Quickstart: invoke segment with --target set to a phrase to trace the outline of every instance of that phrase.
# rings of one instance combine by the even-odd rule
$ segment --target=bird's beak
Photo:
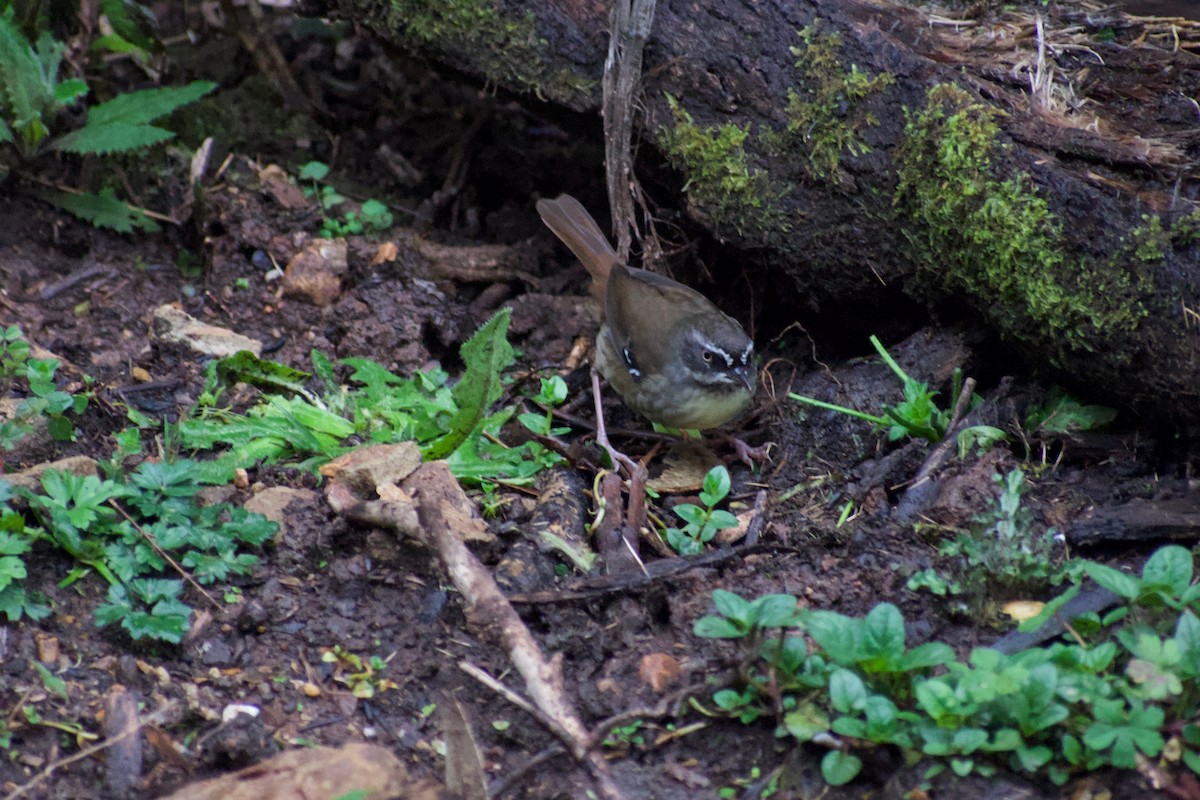
[[[755,392],[756,375],[753,365],[742,365],[734,368],[733,372],[741,383],[752,396]]]

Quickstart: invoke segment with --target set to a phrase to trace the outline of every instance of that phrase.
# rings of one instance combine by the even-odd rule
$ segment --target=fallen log
[[[653,145],[682,175],[689,212],[718,238],[745,252],[758,302],[804,314],[847,308],[845,326],[866,336],[902,294],[951,315],[973,316],[998,334],[1015,355],[1047,367],[1055,379],[1085,396],[1192,423],[1200,422],[1200,213],[1196,167],[1200,152],[1200,22],[1126,16],[1089,1],[999,8],[982,2],[956,12],[878,0],[743,3],[736,0],[660,3],[645,47],[638,124],[643,143]],[[327,0],[308,4],[364,23],[392,42],[498,86],[587,112],[599,109],[610,5],[599,0],[458,0],[454,2]],[[730,265],[717,265],[714,276],[734,286]]]

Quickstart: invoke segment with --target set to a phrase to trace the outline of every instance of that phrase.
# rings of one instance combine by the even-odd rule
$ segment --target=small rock
[[[201,322],[170,303],[156,308],[152,314],[152,331],[159,340],[183,345],[195,353],[222,358],[246,349],[258,357],[263,348],[260,342],[227,329]]]
[[[318,306],[327,306],[337,300],[342,290],[342,278],[348,270],[348,248],[345,239],[334,240],[316,239],[291,259],[285,269],[282,284],[283,293],[288,296],[299,296]]]

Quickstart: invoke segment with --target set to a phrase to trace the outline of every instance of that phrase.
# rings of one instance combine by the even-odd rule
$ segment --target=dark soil
[[[586,387],[586,368],[562,369],[574,343],[596,330],[583,270],[552,242],[533,211],[533,198],[569,190],[594,210],[605,207],[597,123],[506,99],[377,51],[367,40],[313,41],[286,40],[300,77],[322,86],[328,113],[299,122],[274,99],[210,113],[273,113],[222,127],[231,158],[189,220],[157,237],[102,233],[27,198],[14,180],[0,200],[0,324],[20,323],[28,338],[64,361],[64,383],[95,377],[95,399],[73,444],[33,438],[0,461],[8,473],[74,453],[109,458],[128,405],[169,422],[187,414],[202,388],[203,360],[155,337],[148,314],[164,303],[267,344],[266,357],[306,370],[313,348],[333,358],[368,357],[402,374],[437,363],[456,373],[458,345],[498,307],[513,306],[512,342],[522,351],[520,370],[564,371],[575,394]],[[954,366],[980,377],[986,422],[1009,427],[1047,391],[1029,374],[1004,381],[1003,349],[978,331],[925,324],[913,333],[910,305],[895,319],[784,319],[778,318],[751,320],[764,368],[758,409],[739,431],[751,441],[777,443],[761,475],[733,463],[735,508],[746,508],[763,488],[769,501],[758,545],[709,567],[583,599],[520,604],[519,610],[547,653],[562,654],[570,694],[588,725],[631,711],[644,721],[640,741],[611,748],[611,768],[629,798],[715,798],[720,787],[751,787],[782,764],[785,797],[820,796],[819,749],[794,748],[767,720],[749,726],[700,715],[685,699],[711,709],[711,691],[733,674],[741,654],[729,643],[696,638],[691,629],[719,587],[750,597],[769,592],[794,593],[804,606],[861,615],[885,600],[899,606],[909,623],[909,644],[944,639],[964,655],[1012,627],[1001,618],[954,614],[934,597],[906,589],[908,575],[933,563],[939,536],[992,505],[998,491],[991,477],[1022,464],[1030,474],[1037,531],[1054,525],[1068,534],[1085,516],[1134,498],[1187,497],[1198,454],[1186,440],[1124,409],[1114,430],[1069,441],[1017,443],[937,470],[934,497],[912,522],[896,518],[904,490],[931,450],[925,443],[891,443],[864,422],[790,403],[788,390],[873,411],[897,398],[899,384],[878,359],[825,363],[830,354],[868,353],[868,333],[903,330],[885,343],[908,372],[948,392]],[[7,793],[94,740],[25,721],[18,708],[35,706],[42,718],[101,732],[106,699],[123,686],[149,711],[164,709],[155,737],[183,748],[175,758],[146,742],[143,771],[129,792],[114,786],[104,753],[65,764],[22,797],[157,797],[189,781],[253,764],[285,748],[368,740],[394,751],[415,776],[442,776],[442,722],[427,710],[454,695],[467,711],[490,779],[502,780],[555,741],[537,721],[462,674],[463,659],[502,677],[510,667],[504,654],[471,628],[430,551],[340,519],[324,502],[315,476],[288,466],[262,466],[234,502],[274,485],[313,491],[288,507],[285,527],[251,579],[235,581],[244,599],[196,619],[192,635],[179,647],[139,642],[92,622],[106,586],[96,575],[60,589],[73,564],[57,551],[38,551],[25,584],[50,596],[55,612],[40,624],[24,620],[0,627],[0,696],[15,732],[0,774]],[[382,235],[352,238],[341,296],[325,308],[285,296],[265,276],[273,260],[283,266],[315,236],[317,209],[285,207],[264,183],[260,168],[273,161],[290,170],[313,158],[333,163],[339,187],[356,199],[385,196],[397,213],[397,228]],[[943,783],[941,797],[1053,797],[1085,789],[1128,798],[1153,796],[1142,776],[1098,775],[1064,790],[1002,778]],[[332,647],[389,659],[384,676],[395,684],[367,700],[354,698],[320,657]],[[588,777],[562,755],[528,771],[507,797],[584,797]],[[825,797],[903,797],[922,777],[879,751],[856,784]],[[536,503],[515,491],[491,525],[500,542],[478,553],[491,566],[526,538]],[[510,245],[508,272],[471,273],[421,251],[428,242],[459,246]],[[231,67],[218,39],[189,63],[222,63],[225,96],[251,98],[263,79]],[[1135,568],[1159,541],[1097,540],[1076,553]],[[638,673],[644,657],[663,652],[679,659],[683,674],[660,692]],[[547,580],[529,590],[566,591],[579,579],[568,571],[555,578],[555,556],[534,551]],[[45,665],[68,684],[68,701],[46,693],[33,663],[45,658],[50,641],[58,651]],[[407,158],[422,174],[405,187],[383,166],[382,145]],[[179,197],[180,173],[166,173],[145,199]],[[613,399],[608,412],[619,428],[644,427]],[[262,715],[220,721],[231,703],[257,706]],[[654,441],[633,435],[618,440],[625,452],[648,453]],[[813,340],[804,331],[850,329],[854,338]],[[372,265],[380,243],[398,245],[397,259]],[[195,273],[180,267],[185,250],[204,262]],[[104,269],[62,286],[55,283],[97,265]],[[581,460],[572,466],[590,487],[593,474]],[[695,722],[701,729],[676,737],[663,735]],[[134,367],[149,373],[151,389],[133,378]],[[659,198],[666,203],[670,176],[660,176]],[[700,236],[678,215],[680,236]],[[719,300],[727,286],[699,287]],[[701,258],[722,252],[702,240]]]

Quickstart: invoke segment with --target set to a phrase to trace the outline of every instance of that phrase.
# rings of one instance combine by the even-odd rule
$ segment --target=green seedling
[[[1022,505],[1022,497],[1029,491],[1024,472],[1017,467],[1005,475],[995,475],[993,479],[1001,489],[994,508],[975,516],[970,527],[939,545],[939,555],[946,565],[943,569],[926,569],[909,577],[908,589],[926,589],[939,596],[966,595],[977,610],[992,606],[999,600],[1060,583],[1079,567],[1062,560],[1058,532],[1052,528],[1039,533],[1033,529],[1031,512]]]
[[[725,591],[714,591],[715,614],[695,621],[696,636],[745,640],[746,660],[742,682],[713,695],[719,711],[749,724],[762,716],[775,716],[782,731],[800,742],[842,742],[822,759],[822,775],[835,786],[853,780],[863,767],[855,748],[883,744],[899,748],[909,762],[928,761],[927,779],[946,768],[960,775],[991,775],[1000,767],[1063,784],[1075,774],[1106,768],[1138,769],[1141,758],[1156,760],[1171,750],[1173,763],[1200,774],[1200,651],[1200,585],[1195,580],[1192,555],[1183,547],[1167,546],[1153,554],[1137,577],[1091,562],[1082,562],[1082,571],[1124,599],[1122,613],[1109,614],[1105,625],[1073,625],[1070,639],[1014,653],[977,647],[962,661],[946,643],[928,642],[909,649],[903,617],[894,606],[882,603],[861,620],[828,611],[797,611],[795,597],[772,594],[751,602]]]
[[[602,742],[603,746],[614,749],[628,749],[632,747],[639,748],[645,746],[645,736],[640,732],[645,723],[641,720],[635,720],[629,724],[612,728],[609,733]]]
[[[386,659],[373,655],[365,659],[349,651],[340,645],[336,645],[332,648],[323,649],[322,662],[333,665],[335,680],[346,685],[350,689],[353,696],[360,699],[371,699],[377,692],[398,688],[396,683],[382,677],[381,672],[385,669],[390,658]]]
[[[366,200],[357,211],[347,211],[341,217],[331,216],[330,212],[348,201],[332,185],[324,182],[330,171],[329,165],[316,161],[311,161],[301,166],[298,173],[300,179],[309,183],[304,192],[307,197],[319,199],[322,211],[321,237],[334,238],[386,230],[392,226],[394,221],[393,215],[384,203],[374,199]]]
[[[887,432],[889,441],[895,441],[906,436],[920,438],[936,443],[945,439],[952,412],[938,408],[934,400],[938,393],[929,391],[928,385],[910,377],[891,356],[875,336],[871,336],[870,341],[882,359],[900,380],[902,385],[902,400],[893,406],[883,406],[883,415],[874,415],[846,407],[793,393],[788,397],[795,401],[845,414],[874,424],[879,430]],[[959,452],[964,454],[973,446],[980,449],[1007,438],[1003,432],[989,426],[977,426],[961,431],[958,438]],[[952,396],[957,398],[962,389],[963,376],[961,370],[955,369],[952,383]],[[980,402],[977,396],[972,404]]]
[[[568,391],[566,383],[561,376],[555,375],[550,378],[541,378],[541,388],[537,395],[531,398],[532,402],[542,408],[545,413],[539,414],[529,412],[518,415],[517,420],[533,433],[543,436],[557,436],[570,432],[570,427],[553,427],[553,409],[561,405],[566,400]]]
[[[706,473],[699,497],[704,507],[688,504],[679,504],[672,509],[686,524],[681,528],[667,528],[664,533],[668,542],[680,555],[692,555],[703,552],[704,545],[713,539],[719,530],[737,527],[737,518],[730,512],[714,508],[729,494],[731,482],[728,470],[721,464]]]
[[[1105,426],[1116,418],[1116,410],[1107,406],[1082,404],[1059,389],[1055,389],[1044,404],[1031,408],[1027,413],[1022,429],[1032,434],[1053,434],[1072,435],[1078,432],[1088,431]]]
[[[28,390],[28,396],[18,404],[10,418],[0,421],[0,448],[11,449],[25,436],[33,430],[35,421],[45,417],[48,432],[55,441],[75,441],[75,426],[68,414],[78,417],[85,411],[90,399],[90,391],[83,391],[73,395],[56,388],[55,377],[60,362],[56,359],[35,359],[29,357],[29,344],[23,339],[20,327],[13,325],[3,330],[0,336],[0,389],[7,390],[15,388]]]

